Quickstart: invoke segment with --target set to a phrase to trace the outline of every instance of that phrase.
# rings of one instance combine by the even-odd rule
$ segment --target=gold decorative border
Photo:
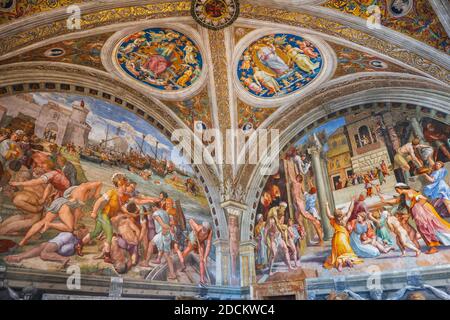
[[[111,24],[134,21],[142,19],[148,20],[158,18],[189,16],[190,6],[190,2],[170,2],[166,3],[150,4],[142,6],[134,6],[119,8],[114,8],[91,13],[83,14],[81,18],[81,30],[84,31]],[[28,30],[17,35],[14,35],[1,39],[0,52],[0,56],[9,52],[43,40],[47,38],[75,32],[80,30],[71,30],[67,28],[67,21],[63,19],[44,26],[37,27],[31,30]]]
[[[284,10],[246,4],[241,4],[241,17],[273,22],[306,28],[341,38],[372,49],[408,64],[413,67],[425,72],[437,79],[450,84],[450,74],[448,70],[421,56],[391,43],[377,38],[362,31],[353,29],[342,24],[322,18],[299,12],[291,12]],[[190,2],[186,1],[152,4],[141,6],[134,6],[104,10],[83,15],[81,23],[82,30],[87,30],[115,23],[127,22],[146,19],[189,16]],[[56,22],[1,39],[0,44],[0,56],[15,50],[33,44],[48,38],[73,32],[67,28],[65,19]]]
[[[427,73],[437,79],[450,84],[450,72],[446,69],[418,55],[407,50],[363,32],[329,20],[320,17],[316,17],[303,13],[263,7],[246,4],[241,6],[241,17],[273,22],[290,25],[298,27],[307,28],[330,35],[338,37],[369,48],[403,62],[411,66]]]

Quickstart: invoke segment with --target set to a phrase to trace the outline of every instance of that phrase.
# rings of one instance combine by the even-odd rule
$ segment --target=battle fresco
[[[174,91],[187,88],[197,81],[201,74],[203,63],[202,57],[198,48],[193,40],[180,32],[171,29],[159,28],[152,28],[138,32],[123,39],[117,51],[117,60],[124,72],[131,77],[143,83],[159,90]]]
[[[238,64],[237,72],[237,76],[244,88],[254,96],[264,98],[273,98],[285,96],[296,92],[300,90],[316,78],[320,72],[323,64],[321,53],[312,43],[296,35],[280,33],[264,36],[253,43],[243,52]]]
[[[262,193],[257,211],[254,237],[257,243],[255,254],[258,283],[273,281],[282,277],[290,277],[300,270],[308,278],[326,278],[347,275],[369,274],[373,268],[381,272],[412,270],[450,264],[450,192],[448,171],[450,167],[450,128],[445,121],[425,116],[408,118],[408,111],[400,111],[397,104],[395,112],[380,108],[375,116],[371,111],[358,110],[349,115],[334,119],[312,130],[297,141],[281,156],[279,172],[269,178]]]
[[[177,152],[171,142],[150,124],[125,109],[91,97],[54,93],[35,93],[3,97],[0,101],[0,182],[1,186],[0,197],[0,259],[9,266],[49,271],[61,271],[76,263],[85,274],[131,277],[141,279],[170,281],[176,283],[211,283],[213,277],[199,266],[199,259],[206,260],[212,249],[212,229],[209,207],[201,186],[197,181],[191,168]],[[200,259],[197,253],[198,247],[206,249]]]

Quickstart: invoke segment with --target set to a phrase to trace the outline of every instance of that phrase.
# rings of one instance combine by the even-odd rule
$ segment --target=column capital
[[[321,150],[321,148],[317,146],[311,146],[307,148],[308,153],[312,155],[313,154],[319,154]]]
[[[229,240],[227,239],[222,239],[221,238],[213,240],[213,242],[214,246],[218,247],[222,247],[222,248],[230,246],[229,245]]]
[[[240,242],[240,250],[241,252],[245,250],[251,249],[252,251],[256,246],[256,242],[253,240],[247,240],[249,241],[244,241]]]
[[[248,208],[249,207],[245,204],[241,202],[236,201],[231,199],[225,201],[220,204],[222,208],[224,208],[228,213],[233,214],[240,215],[241,212],[247,210]]]

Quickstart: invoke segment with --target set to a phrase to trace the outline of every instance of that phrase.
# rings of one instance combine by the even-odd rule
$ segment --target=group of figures
[[[434,132],[436,125],[431,122],[424,121],[423,126],[425,137],[423,141],[413,134],[409,141],[400,145],[392,154],[394,166],[388,166],[384,160],[367,173],[360,175],[360,179],[352,176],[345,187],[354,186],[349,191],[341,190],[342,186],[331,192],[342,196],[349,192],[353,193],[351,203],[343,203],[337,198],[330,199],[327,193],[324,213],[320,212],[316,176],[324,173],[315,172],[307,155],[294,148],[287,152],[278,173],[270,178],[262,195],[258,212],[255,230],[256,250],[256,265],[258,270],[268,270],[272,274],[272,266],[278,252],[283,252],[283,258],[288,270],[299,267],[303,248],[302,243],[304,237],[306,246],[327,247],[314,250],[328,255],[322,267],[341,271],[346,267],[352,268],[354,265],[363,263],[364,259],[373,259],[385,254],[392,258],[398,257],[388,252],[400,251],[402,257],[407,255],[407,250],[413,251],[416,257],[421,256],[423,249],[426,254],[436,254],[440,247],[450,246],[450,223],[446,220],[450,215],[450,189],[447,179],[449,173],[444,163],[450,160],[444,132]],[[324,228],[327,221],[331,227],[331,243],[324,242]],[[331,209],[331,202],[339,201],[335,208]],[[430,140],[430,129],[434,134],[434,140]],[[393,168],[398,181],[391,183],[394,178]]]
[[[117,51],[117,60],[123,70],[130,76],[139,81],[159,90],[167,90],[172,91],[186,88],[193,84],[200,76],[203,64],[201,55],[198,48],[190,38],[179,32],[171,29],[157,28],[151,28],[134,34],[123,39]]]
[[[374,195],[374,191],[380,192],[382,186],[386,181],[386,177],[390,175],[389,169],[387,164],[383,159],[379,166],[375,167],[375,168],[362,173],[355,173],[351,174],[346,178],[340,178],[336,181],[334,186],[334,190],[338,190],[361,184],[363,184],[366,191],[366,196],[370,197]]]
[[[92,253],[92,246],[96,247],[95,243],[101,244],[98,254],[94,259],[103,259],[104,263],[120,274],[128,273],[135,265],[144,268],[154,267],[164,262],[168,267],[167,280],[177,280],[177,271],[186,271],[186,259],[192,251],[198,253],[200,270],[200,284],[208,283],[207,267],[208,257],[212,247],[212,228],[209,222],[199,222],[193,219],[186,219],[180,202],[173,199],[165,191],[149,196],[137,191],[138,183],[132,180],[132,173],[115,172],[109,181],[105,181],[98,175],[99,181],[88,181],[81,165],[79,149],[72,144],[59,146],[35,135],[19,130],[0,128],[0,171],[1,203],[3,211],[0,217],[1,248],[15,250],[14,254],[3,256],[5,263],[16,264],[28,259],[37,258],[44,262],[48,261],[57,262],[63,268],[83,260],[86,255],[85,247],[89,247],[88,253]],[[193,178],[188,178],[186,185],[186,193],[191,192],[197,188]],[[103,170],[114,169],[110,165]],[[144,183],[151,183],[144,178]]]
[[[300,251],[299,249],[300,241],[306,237],[306,230],[303,221],[308,221],[312,225],[320,247],[324,244],[324,236],[321,224],[321,218],[316,207],[317,197],[317,190],[308,174],[311,165],[305,154],[294,156],[293,161],[286,169],[286,173],[290,180],[292,200],[296,209],[294,214],[291,218],[286,210],[288,205],[285,201],[281,201],[284,196],[280,188],[275,181],[282,179],[280,173],[273,176],[274,181],[269,184],[270,188],[266,189],[261,199],[262,213],[258,214],[256,219],[257,221],[255,228],[255,238],[257,242],[257,251],[256,266],[263,267],[268,264],[269,268],[269,274],[273,274],[272,268],[280,248],[283,255],[284,260],[289,270],[293,270],[300,265]],[[304,182],[306,182],[309,187],[308,191],[305,191]],[[291,262],[292,258],[295,261],[293,266]]]
[[[298,91],[318,76],[322,66],[322,56],[316,47],[310,42],[298,36],[289,34],[275,34],[264,36],[253,43],[244,51],[239,61],[237,73],[239,79],[241,83],[252,95],[263,98],[274,97],[278,97]]]

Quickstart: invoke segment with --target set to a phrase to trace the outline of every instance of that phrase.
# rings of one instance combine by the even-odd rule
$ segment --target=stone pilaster
[[[255,251],[256,243],[253,241],[246,241],[240,243],[239,254],[240,252],[240,286],[245,287],[250,285],[256,282],[255,256]]]
[[[230,271],[230,256],[229,241],[226,239],[215,239],[214,244],[216,251],[216,285],[225,286],[229,285]]]

